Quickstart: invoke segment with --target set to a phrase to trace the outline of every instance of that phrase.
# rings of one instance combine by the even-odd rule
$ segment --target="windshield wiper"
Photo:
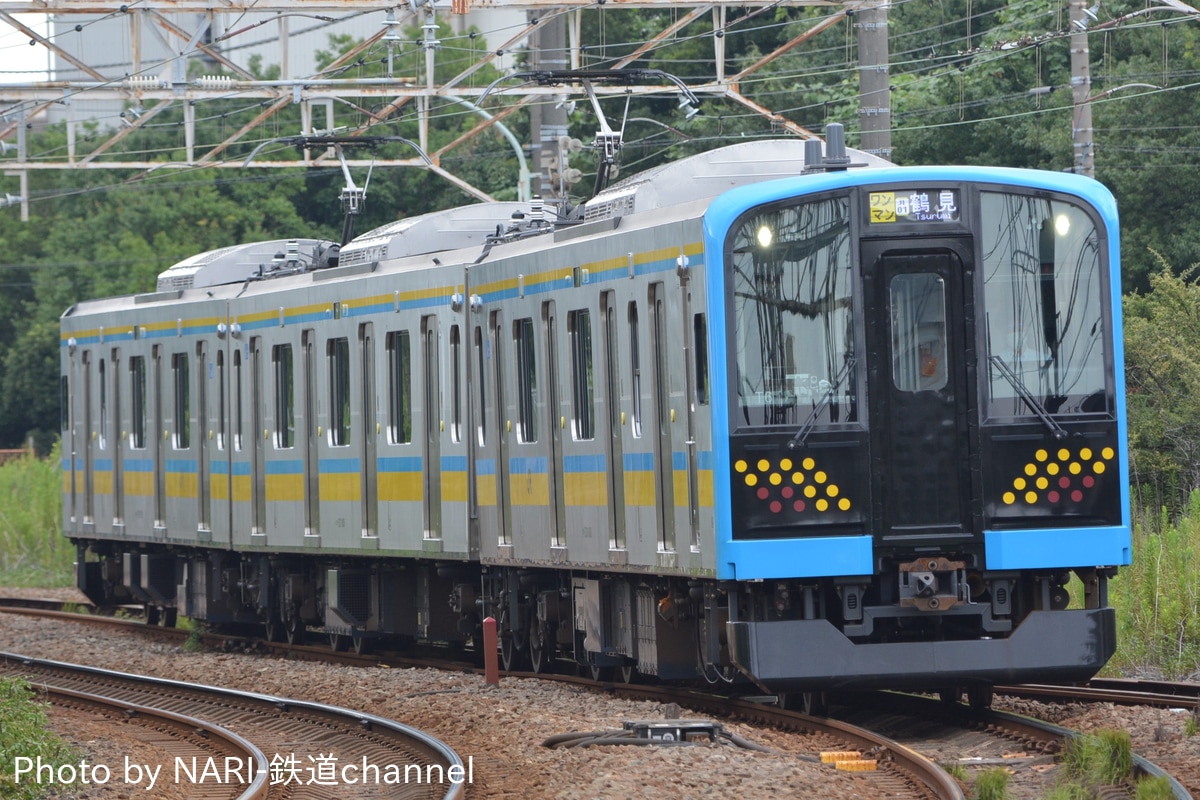
[[[1050,415],[1045,406],[1041,404],[1025,385],[1020,378],[1000,356],[991,355],[988,360],[997,367],[1004,378],[1009,382],[1029,408],[1035,413],[1050,431],[1056,440],[1063,440],[1069,435]]]
[[[804,445],[807,437],[815,426],[816,420],[820,413],[829,403],[856,362],[855,357],[849,357],[842,368],[814,406],[808,417],[793,437],[786,445],[788,450],[794,450]]]

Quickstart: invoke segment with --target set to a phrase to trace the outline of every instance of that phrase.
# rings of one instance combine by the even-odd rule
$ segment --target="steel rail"
[[[103,679],[235,698],[284,711],[298,709],[314,715],[333,716],[364,730],[381,730],[416,743],[442,760],[442,766],[446,774],[457,768],[458,774],[466,774],[467,768],[456,751],[442,741],[419,729],[376,715],[342,707],[292,699],[271,695],[149,676],[139,676],[118,671],[45,659],[34,658],[0,651],[0,663],[11,662],[21,665],[82,676],[92,676]],[[452,783],[443,796],[443,800],[464,800],[466,788],[465,783]]]

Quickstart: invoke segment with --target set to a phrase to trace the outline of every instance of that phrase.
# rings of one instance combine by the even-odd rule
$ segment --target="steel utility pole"
[[[1073,107],[1072,123],[1073,161],[1072,172],[1094,178],[1094,135],[1090,97],[1091,88],[1090,61],[1087,28],[1096,18],[1094,13],[1087,9],[1086,0],[1071,0],[1069,9],[1071,82]]]

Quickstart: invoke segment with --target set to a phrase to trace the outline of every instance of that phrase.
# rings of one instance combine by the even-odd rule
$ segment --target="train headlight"
[[[1055,229],[1057,234],[1061,237],[1066,237],[1070,229],[1070,220],[1067,214],[1059,213],[1055,219]]]
[[[765,225],[760,226],[757,233],[757,240],[760,245],[765,248],[770,246],[773,240],[773,234],[769,226]]]

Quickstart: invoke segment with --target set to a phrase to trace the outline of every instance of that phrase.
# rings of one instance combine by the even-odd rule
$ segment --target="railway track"
[[[831,750],[855,750],[876,763],[875,773],[865,777],[877,796],[961,798],[964,790],[937,764],[958,765],[972,772],[1000,766],[1011,773],[1015,798],[1042,796],[1052,785],[1056,775],[1056,755],[1073,732],[1052,725],[997,712],[977,713],[935,701],[921,701],[911,710],[901,710],[906,700],[870,701],[839,710],[839,720],[819,719],[755,702],[727,698],[668,687],[606,683],[603,688],[617,696],[678,705],[720,719],[732,719],[804,734],[812,739],[800,746],[809,754]],[[1182,709],[1197,707],[1200,687],[1190,684],[1098,680],[1088,687],[1030,686],[996,687],[996,696],[1033,698],[1042,703],[1120,703]],[[285,651],[289,657],[365,665],[400,662],[392,653],[374,656],[332,652],[328,646],[292,647],[255,642],[252,648]],[[1196,786],[1185,764],[1171,764],[1171,772],[1186,776],[1182,781],[1171,779],[1172,798],[1179,800],[1192,797],[1187,786]],[[91,617],[98,624],[134,625],[142,633],[183,638],[186,631],[170,632],[127,621],[99,622],[104,618]],[[1150,776],[1167,774],[1145,759],[1137,758],[1137,773]],[[550,677],[559,682],[595,687],[595,681],[559,675]],[[215,647],[238,639],[217,636],[207,643]],[[30,613],[53,614],[55,609],[45,607]],[[1117,788],[1104,797],[1124,797]],[[412,660],[410,664],[429,665],[428,661]],[[544,677],[518,673],[513,676]]]
[[[267,797],[295,800],[352,797],[397,797],[418,800],[460,800],[473,779],[472,767],[442,742],[418,730],[378,716],[336,707],[263,695],[0,653],[0,675],[20,675],[50,693],[53,702],[104,708],[116,725],[134,719],[162,735],[153,738],[163,755],[158,765],[145,765],[147,781],[151,772],[185,787],[187,797]],[[117,765],[103,765],[114,772]]]

